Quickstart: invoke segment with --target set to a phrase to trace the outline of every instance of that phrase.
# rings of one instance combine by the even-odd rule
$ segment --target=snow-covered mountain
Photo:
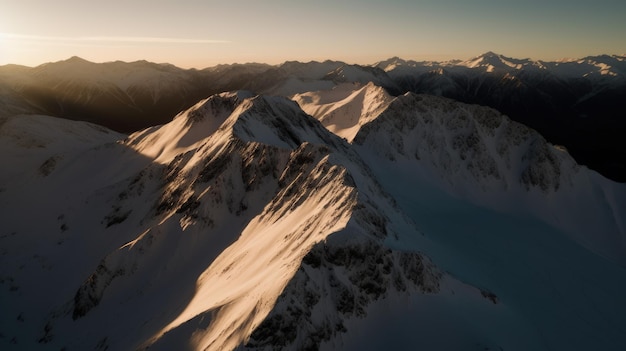
[[[620,161],[626,157],[626,146],[617,135],[626,131],[621,101],[626,98],[626,79],[625,72],[626,56],[605,55],[555,62],[538,61],[527,59],[516,59],[489,52],[467,61],[429,62],[406,61],[395,57],[374,65],[384,70],[404,91],[442,96],[468,103],[489,106],[537,130],[553,143],[565,145],[578,162],[589,166],[614,179],[621,181],[626,180],[626,166]]]
[[[538,133],[488,108],[460,103],[444,98],[409,93],[393,98],[375,84],[342,84],[328,90],[298,94],[293,100],[243,91],[214,95],[195,104],[168,123],[125,136],[95,125],[43,116],[11,116],[0,123],[0,163],[7,165],[0,172],[1,233],[0,240],[0,343],[3,349],[159,349],[420,349],[623,349],[626,345],[626,307],[622,298],[626,288],[626,187],[576,164],[567,152],[546,142]]]
[[[78,119],[100,124],[122,131],[133,131],[144,128],[148,125],[160,124],[171,120],[171,116],[206,95],[198,91],[200,82],[197,72],[186,71],[171,65],[150,63],[143,61],[129,63],[121,62],[112,62],[100,64],[93,63],[74,56],[67,60],[43,65],[33,68],[17,70],[11,66],[0,67],[0,86],[17,98],[36,108],[34,112],[72,119]],[[0,115],[7,117],[13,115],[11,111],[1,110]],[[171,115],[166,118],[160,114],[162,110]]]
[[[186,70],[167,64],[158,64],[142,61],[127,63],[118,61],[96,64],[77,57],[73,57],[67,60],[46,64],[33,68],[10,65],[0,67],[0,91],[2,95],[0,102],[0,118],[26,113],[46,114],[71,119],[97,123],[122,132],[131,132],[170,121],[172,116],[190,107],[199,100],[209,95],[226,91],[247,90],[273,95],[288,96],[298,93],[327,89],[344,82],[373,82],[388,89],[397,90],[395,83],[388,78],[385,72],[377,68],[354,65],[333,61],[300,63],[289,62],[276,66],[256,63],[221,65],[200,70]]]
[[[432,61],[421,61],[405,60],[395,57],[374,64],[374,66],[380,68],[394,77],[415,73],[424,73],[440,68],[460,72],[469,69],[491,72],[501,71],[509,73],[521,70],[529,70],[533,69],[549,71],[561,78],[580,78],[592,76],[598,77],[606,75],[615,77],[620,76],[624,79],[626,57],[622,55],[608,55],[590,56],[579,59],[567,59],[551,62],[539,60],[512,58],[489,51],[481,55],[465,60],[453,60],[440,62]]]
[[[230,90],[264,88],[267,84],[260,75],[273,67],[265,64],[220,65],[202,70],[185,70],[169,64],[158,64],[144,61],[126,62],[119,61],[96,64],[77,57],[73,57],[67,60],[45,64],[32,68],[11,65],[0,67],[0,91],[5,92],[2,97],[7,100],[7,109],[0,105],[0,117],[7,117],[24,113],[44,114],[76,120],[81,120],[100,124],[121,132],[132,132],[171,121],[172,116],[192,106],[201,99],[213,94]],[[9,107],[25,104],[31,107],[30,111],[26,108],[18,109]]]
[[[383,88],[392,93],[399,93],[399,87],[381,68],[357,65],[350,65],[342,62],[332,61],[319,62],[313,61],[308,63],[292,62],[287,62],[279,66],[278,70],[283,75],[273,75],[280,77],[274,85],[258,91],[263,93],[272,95],[291,96],[295,94],[330,89],[335,86],[345,83],[350,83],[363,84],[372,83]]]
[[[364,85],[349,83],[340,84],[329,90],[312,91],[295,95],[292,97],[306,113],[318,119],[328,130],[350,142],[363,125],[373,120],[388,107],[392,100],[391,96],[382,88],[370,82]]]
[[[192,106],[202,98],[225,91],[248,90],[263,94],[291,97],[296,94],[325,90],[347,83],[363,85],[372,82],[394,96],[410,92],[443,96],[467,103],[489,106],[538,131],[552,143],[564,145],[579,163],[586,165],[615,180],[626,182],[626,145],[621,137],[626,129],[621,103],[626,97],[626,57],[605,55],[553,62],[512,58],[489,52],[474,58],[441,62],[417,62],[394,57],[370,66],[352,65],[337,61],[311,62],[304,63],[291,61],[275,66],[257,63],[222,65],[200,70],[183,70],[167,64],[156,64],[142,61],[129,63],[115,62],[96,64],[75,57],[67,60],[31,68],[12,65],[0,67],[0,118],[21,114],[42,114],[97,123],[121,132],[133,132],[144,128],[169,122],[174,115]]]

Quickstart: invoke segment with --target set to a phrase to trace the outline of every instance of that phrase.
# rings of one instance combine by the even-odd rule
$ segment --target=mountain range
[[[436,95],[402,91],[394,70],[414,71],[419,64],[395,59],[368,68],[336,62],[286,63],[279,68],[265,65],[221,66],[206,70],[223,86],[244,84],[256,90],[239,89],[207,95],[161,123],[126,134],[94,123],[29,113],[42,106],[5,84],[4,109],[23,113],[0,117],[0,281],[0,348],[10,350],[305,350],[435,349],[440,350],[624,350],[626,344],[626,187],[579,163],[564,146],[553,144],[540,133],[493,108]],[[144,62],[97,64],[71,59],[89,67],[136,67],[135,73],[103,74],[90,69],[65,71],[67,81],[81,84],[46,87],[79,101],[93,101],[112,91],[124,91],[127,101],[139,101],[139,92],[158,101],[182,102],[186,84],[203,84],[192,77],[198,72]],[[495,72],[507,68],[478,60],[437,64]],[[70,90],[87,81],[109,90]],[[15,76],[47,67],[10,68]],[[498,58],[520,66],[527,61]]]
[[[95,64],[77,57],[32,68],[10,65],[0,67],[0,118],[23,113],[35,113],[91,122],[125,133],[168,122],[175,115],[210,95],[227,91],[248,90],[264,94],[290,97],[298,93],[328,89],[340,83],[373,83],[384,88],[394,97],[410,92],[448,97],[465,103],[489,106],[538,131],[552,143],[565,146],[577,161],[617,181],[626,181],[626,144],[621,137],[626,130],[622,100],[626,99],[626,57],[614,55],[592,56],[580,59],[551,62],[512,58],[490,52],[471,59],[442,62],[418,62],[393,58],[370,65],[352,65],[336,61],[314,62],[287,62],[274,66],[263,64],[244,64],[222,65],[200,70],[184,70],[168,64],[158,64],[142,61],[129,63],[119,62]]]

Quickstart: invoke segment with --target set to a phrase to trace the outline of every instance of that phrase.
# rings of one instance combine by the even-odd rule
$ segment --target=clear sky
[[[331,59],[363,64],[372,63],[394,56],[417,60],[445,60],[454,58],[467,59],[490,50],[510,57],[552,60],[600,54],[626,54],[626,0],[567,1],[563,0],[360,0],[290,0],[224,1],[202,0],[104,0],[100,1],[68,0],[0,0],[0,65],[10,63],[33,66],[46,62],[62,60],[75,55],[96,62],[146,60],[156,62],[167,62],[183,67],[203,68],[222,63],[262,62],[275,64],[290,60],[306,61]]]

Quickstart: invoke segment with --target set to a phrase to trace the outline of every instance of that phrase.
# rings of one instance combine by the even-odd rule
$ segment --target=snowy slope
[[[0,173],[0,183],[9,185],[15,182],[21,182],[20,178],[26,175],[35,174],[39,171],[40,175],[46,176],[54,171],[57,161],[66,156],[64,152],[75,148],[74,152],[102,144],[114,142],[124,137],[124,135],[113,132],[103,127],[85,122],[73,123],[68,123],[64,120],[46,116],[26,115],[18,115],[0,120],[0,139],[2,152],[0,162],[5,165]]]
[[[262,93],[267,94],[285,96],[289,97],[296,94],[322,90],[329,90],[336,86],[346,83],[355,83],[361,85],[365,85],[371,83],[384,88],[391,92],[396,92],[400,89],[394,81],[382,69],[375,67],[356,65],[351,65],[341,62],[326,61],[322,63],[312,61],[308,63],[291,62],[287,62],[280,66],[280,71],[285,75],[284,79],[280,79],[276,84],[269,88],[260,90]]]
[[[604,76],[620,77],[623,79],[626,74],[626,56],[612,55],[602,55],[598,56],[591,56],[580,59],[564,60],[557,62],[546,63],[547,69],[554,71],[557,75],[565,77],[591,77],[600,78]]]
[[[501,115],[495,110],[474,105],[467,105],[443,98],[408,93],[395,99],[377,119],[363,126],[353,141],[378,155],[392,160],[417,162],[421,166],[420,172],[435,180],[439,187],[456,196],[481,206],[509,213],[528,213],[561,229],[589,248],[623,265],[626,248],[626,228],[622,212],[623,186],[604,179],[586,168],[578,166],[565,150],[552,146],[536,132]]]
[[[265,348],[276,343],[290,348],[289,339],[317,347],[316,340],[326,340],[319,346],[331,349],[378,349],[388,346],[443,349],[583,349],[597,347],[620,350],[626,343],[621,332],[626,324],[623,314],[626,308],[620,297],[626,289],[624,231],[625,188],[575,164],[566,152],[549,144],[536,132],[501,115],[492,109],[458,103],[447,99],[409,94],[396,99],[373,121],[368,117],[353,142],[385,189],[389,191],[402,209],[426,235],[406,227],[385,239],[385,246],[404,251],[420,250],[464,281],[482,287],[484,296],[497,296],[498,308],[490,309],[473,300],[470,294],[458,297],[459,283],[440,283],[444,288],[430,300],[390,289],[375,297],[358,295],[354,300],[373,301],[362,311],[354,312],[350,306],[347,315],[363,313],[367,318],[346,318],[340,323],[319,311],[320,305],[343,311],[342,299],[333,295],[336,289],[312,281],[317,273],[308,266],[324,266],[326,260],[333,262],[332,249],[324,248],[325,254],[313,254],[282,295],[276,310],[259,330],[252,335],[251,348]],[[360,279],[338,278],[343,296],[362,290],[346,283]],[[302,301],[302,290],[316,302],[313,308],[292,301]],[[316,335],[311,339],[303,338],[301,330],[292,326],[303,324]],[[334,324],[336,330],[348,330],[341,338],[332,338]],[[385,281],[385,276],[374,269],[370,274],[377,277],[376,281]],[[362,257],[358,250],[353,250],[352,257]],[[346,113],[343,117],[350,122],[354,116]],[[353,258],[355,267],[365,265]],[[378,257],[373,251],[362,256]],[[404,221],[395,217],[396,226]],[[573,331],[578,335],[574,338],[568,336]]]
[[[624,218],[626,193],[625,187],[604,178],[584,167],[576,166],[567,153],[546,143],[536,132],[509,120],[491,109],[461,104],[447,99],[408,94],[398,98],[375,120],[364,126],[354,140],[363,158],[367,159],[382,186],[397,200],[400,207],[426,233],[426,238],[402,233],[397,240],[388,240],[391,247],[423,251],[448,272],[473,285],[485,287],[499,297],[514,314],[527,322],[519,327],[525,329],[530,337],[514,342],[516,335],[507,335],[508,327],[492,337],[502,349],[579,349],[600,348],[617,350],[624,347],[625,306],[620,298],[626,289]],[[378,326],[392,323],[391,330],[410,323],[420,324],[411,314],[401,313],[402,307],[384,308]],[[489,323],[490,315],[476,313],[473,321],[478,329],[487,328],[493,332],[503,326]],[[393,338],[384,338],[379,345],[357,339],[350,346],[375,349],[384,342],[393,342]],[[409,331],[399,331],[400,337],[419,344],[419,340]],[[438,330],[453,330],[459,327],[447,325]],[[443,344],[426,343],[426,347],[437,347]],[[364,330],[372,330],[373,325],[365,323]],[[461,339],[466,328],[457,333]]]
[[[357,85],[349,83],[340,84],[329,90],[311,91],[301,94],[297,94],[292,97],[305,112],[319,120],[325,127],[335,134],[351,142],[362,125],[377,117],[388,105],[392,99],[384,89],[370,82],[365,85]]]
[[[373,65],[353,65],[335,61],[313,62],[288,62],[274,66],[256,63],[221,65],[201,70],[184,70],[170,65],[145,62],[111,62],[95,64],[76,57],[31,68],[11,65],[0,67],[0,117],[21,114],[42,114],[95,123],[126,133],[169,122],[173,116],[208,96],[225,91],[248,90],[257,93],[290,97],[297,94],[330,89],[344,83],[366,84],[372,82],[395,96],[408,91],[443,96],[464,102],[489,106],[524,124],[536,129],[550,141],[566,146],[576,160],[617,181],[626,179],[624,160],[626,146],[620,136],[624,128],[624,120],[620,118],[626,83],[625,56],[604,55],[552,62],[513,58],[491,52],[470,59],[441,62],[421,62],[392,58]]]
[[[375,66],[384,70],[401,87],[401,91],[443,96],[467,103],[492,107],[513,119],[539,131],[544,137],[554,143],[565,145],[578,163],[586,165],[611,179],[623,182],[626,178],[624,159],[626,145],[621,137],[625,127],[621,103],[626,97],[625,57],[617,55],[602,55],[573,60],[563,60],[554,62],[526,59],[515,59],[491,52],[464,61],[432,62],[407,61],[395,58],[380,62]]]
[[[212,96],[199,102],[187,110],[178,114],[170,123],[146,129],[133,134],[126,142],[140,153],[149,157],[155,162],[168,163],[176,156],[186,151],[194,149],[194,145],[203,142],[206,137],[214,133],[224,122],[243,99],[251,97],[252,93],[244,91],[233,93],[226,93]]]
[[[528,59],[515,59],[496,54],[492,52],[488,52],[479,56],[463,62],[458,63],[458,66],[464,66],[470,68],[483,70],[487,72],[493,72],[497,70],[502,70],[507,71],[514,70],[518,70],[535,63]]]
[[[551,146],[537,133],[507,119],[494,110],[435,97],[408,94],[392,99],[381,89],[371,84],[361,86],[340,85],[333,90],[297,95],[296,101],[241,91],[210,96],[175,117],[171,122],[126,136],[93,125],[41,116],[9,119],[0,126],[0,161],[14,166],[2,170],[0,258],[0,346],[12,349],[308,349],[379,349],[383,346],[444,349],[554,349],[623,348],[626,310],[622,297],[626,287],[624,236],[625,188],[575,164],[568,154]]]
[[[266,316],[310,249],[329,235],[346,227],[356,207],[359,213],[375,213],[370,204],[358,205],[362,201],[373,201],[357,193],[355,181],[365,187],[376,188],[363,165],[345,143],[299,109],[295,103],[283,98],[256,97],[241,92],[210,97],[177,117],[169,124],[137,133],[122,141],[123,136],[91,125],[43,117],[15,118],[3,125],[4,161],[16,165],[12,173],[3,174],[7,186],[0,194],[3,203],[13,204],[2,212],[6,232],[3,236],[2,301],[11,301],[11,305],[3,305],[3,343],[17,349],[31,349],[37,345],[48,347],[128,349],[149,346],[156,349],[187,348],[233,348],[245,341]],[[423,259],[414,253],[402,269],[409,270]],[[25,163],[16,162],[15,156],[30,152]],[[28,215],[36,217],[37,221],[23,220]],[[360,173],[354,179],[348,169]],[[30,130],[27,125],[43,127]],[[376,226],[368,230],[386,230]]]

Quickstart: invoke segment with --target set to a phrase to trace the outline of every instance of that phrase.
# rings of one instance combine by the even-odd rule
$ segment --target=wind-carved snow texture
[[[494,110],[476,105],[466,105],[443,98],[408,93],[398,98],[375,120],[363,126],[354,139],[355,144],[364,145],[392,160],[398,157],[422,161],[431,164],[437,175],[453,186],[457,183],[467,186],[466,180],[470,179],[474,186],[484,191],[501,190],[521,185],[527,190],[537,188],[544,192],[557,191],[562,181],[561,167],[565,167],[563,173],[570,176],[576,171],[574,162],[557,155],[560,151],[549,145],[539,134],[520,124],[511,121]]]
[[[392,98],[384,89],[370,82],[361,87],[353,84],[341,84],[330,90],[297,94],[292,97],[305,112],[315,117],[329,130],[335,134],[351,142],[361,126],[373,120],[387,108]]]
[[[505,262],[484,272],[482,265],[469,261],[477,272],[466,285],[439,268],[439,261],[463,276],[466,260],[455,261],[456,244],[491,232],[448,232],[419,217],[431,207],[466,206],[498,225],[503,220],[489,209],[526,216],[543,234],[545,222],[554,226],[539,252],[554,241],[567,260],[586,259],[609,272],[618,272],[624,253],[623,188],[577,166],[565,152],[548,144],[539,134],[487,108],[458,103],[448,99],[410,94],[391,99],[385,92],[371,84],[297,95],[295,99],[312,117],[287,98],[262,96],[242,91],[211,96],[176,116],[171,123],[141,131],[126,138],[86,124],[31,117],[32,132],[13,118],[2,125],[0,142],[15,154],[0,153],[2,159],[17,166],[0,174],[10,188],[0,190],[0,198],[14,204],[4,219],[8,232],[2,234],[1,296],[14,300],[1,324],[25,326],[3,332],[0,342],[22,348],[115,349],[187,350],[270,349],[337,349],[353,343],[381,309],[419,310],[412,320],[435,319],[439,313],[453,318],[437,325],[454,331],[464,346],[515,347],[522,336],[528,345],[548,348],[537,335],[556,331],[527,321],[539,316],[510,301],[534,301],[512,294],[505,283],[482,278],[503,270],[514,272],[513,285],[522,290],[528,280],[538,286],[535,270],[521,272],[518,265],[533,267],[535,261]],[[596,333],[606,329],[609,335],[625,325],[622,316],[610,314],[603,301],[613,301],[615,310],[624,311],[617,298],[624,279],[614,273],[614,280],[584,282],[585,301],[596,305],[599,313],[584,311]],[[501,225],[496,237],[486,244],[496,247],[491,253],[473,249],[459,254],[498,258],[501,251],[523,255],[499,242],[511,228]],[[12,214],[54,207],[59,213],[42,215],[41,223],[25,222]],[[540,255],[535,257],[550,274],[560,271],[562,263]],[[22,194],[53,193],[34,207]],[[449,249],[437,239],[458,236]],[[422,339],[440,345],[436,336],[422,335]],[[611,339],[603,345],[623,345],[625,340]],[[88,135],[87,140],[70,138],[73,132]],[[512,236],[521,246],[533,248],[531,243]],[[466,220],[452,213],[442,221]],[[590,250],[598,250],[609,259],[597,259]],[[367,335],[367,340],[380,340],[381,335]],[[490,287],[503,287],[504,297]],[[455,196],[455,200],[444,198],[443,191]],[[421,231],[422,225],[434,232]]]
[[[286,287],[269,316],[254,331],[243,349],[269,349],[318,350],[323,343],[341,344],[341,334],[348,331],[344,322],[349,319],[360,318],[368,318],[367,309],[373,302],[387,298],[390,292],[409,294],[413,293],[434,294],[439,291],[439,280],[442,275],[428,259],[417,253],[394,251],[384,246],[384,221],[379,228],[371,228],[375,218],[363,218],[357,211],[354,215],[358,224],[369,229],[363,232],[348,230],[335,234],[326,241],[315,245],[303,259],[302,265]]]
[[[295,103],[280,98],[257,97],[244,100],[216,132],[204,141],[193,143],[194,149],[178,154],[166,165],[152,165],[150,171],[144,171],[139,178],[156,173],[154,167],[162,170],[158,179],[162,195],[157,197],[148,214],[155,218],[143,218],[160,225],[148,229],[137,238],[107,256],[78,290],[74,299],[73,319],[88,317],[112,288],[116,291],[140,277],[147,277],[151,272],[167,272],[167,265],[182,265],[169,259],[167,249],[185,245],[180,230],[161,230],[179,221],[182,231],[197,231],[194,247],[187,250],[197,256],[201,247],[215,243],[210,233],[226,232],[223,226],[230,226],[233,234],[243,232],[240,238],[218,239],[225,245],[208,251],[220,252],[230,245],[237,257],[195,257],[189,270],[209,267],[203,276],[214,270],[235,271],[237,277],[255,275],[253,280],[268,274],[279,274],[282,278],[264,295],[261,281],[252,296],[262,295],[263,304],[246,294],[239,299],[229,295],[230,302],[223,306],[216,297],[191,300],[190,306],[173,322],[143,346],[164,347],[173,338],[190,341],[189,327],[195,325],[198,316],[214,315],[213,327],[198,341],[199,345],[217,348],[238,346],[252,331],[252,327],[259,324],[288,280],[310,247],[341,227],[349,218],[355,199],[354,182],[343,167],[333,164],[329,157],[334,148],[344,149],[348,146],[331,134],[318,122],[301,112]],[[268,264],[260,267],[261,272],[248,272],[251,263],[234,247],[250,245],[247,240],[269,240],[254,238],[266,231],[265,236],[278,236],[269,242],[275,247],[281,241],[287,246],[277,255],[270,255]],[[144,143],[150,136],[130,138],[129,144],[152,153],[160,160],[165,151],[152,152],[160,146]],[[210,279],[199,287],[196,295],[202,295],[202,286],[209,286],[209,290],[221,285],[241,285],[236,281],[215,282]],[[126,199],[134,193],[134,184],[143,183],[141,179],[133,179],[120,199]],[[216,97],[208,100],[196,111],[215,104]],[[223,325],[230,325],[230,334],[223,332]],[[205,123],[204,118],[194,118],[192,122]],[[233,222],[240,222],[238,229],[232,228]],[[248,235],[245,227],[255,228]],[[154,133],[169,134],[166,129]],[[238,314],[231,312],[237,306]],[[195,116],[193,111],[185,116]],[[285,228],[289,222],[294,227]]]
[[[198,292],[185,311],[167,327],[150,348],[166,348],[171,339],[181,338],[187,341],[190,337],[188,328],[194,325],[205,330],[204,336],[198,335],[196,347],[216,349],[234,347],[242,342],[271,309],[277,296],[297,268],[301,259],[314,244],[342,226],[346,221],[354,202],[354,189],[343,184],[351,184],[344,169],[328,163],[326,155],[327,149],[305,143],[291,153],[289,160],[278,180],[279,190],[261,213],[251,221],[238,240],[219,256],[200,278]],[[202,327],[201,319],[212,317],[212,324],[207,327]],[[228,303],[220,302],[224,297]]]
[[[604,55],[552,62],[517,59],[488,52],[469,60],[455,60],[444,62],[425,62],[407,61],[396,57],[371,65],[362,66],[330,61],[318,62],[287,62],[274,66],[256,63],[225,65],[199,70],[185,70],[166,64],[156,64],[143,61],[130,63],[118,62],[95,64],[75,57],[68,60],[46,64],[33,68],[11,65],[0,67],[0,119],[18,114],[42,114],[93,122],[121,131],[130,132],[169,121],[176,113],[189,107],[204,97],[220,92],[246,89],[265,94],[287,96],[332,88],[347,84],[375,84],[394,96],[409,92],[438,95],[469,103],[490,106],[518,121],[535,128],[551,142],[565,145],[578,161],[617,181],[626,180],[623,161],[626,149],[620,135],[625,125],[621,118],[626,84],[626,56]]]
[[[608,198],[606,194],[622,190],[613,190],[610,182],[597,187],[591,185],[595,176],[585,168],[583,172],[567,152],[550,144],[537,132],[504,116],[490,108],[460,103],[446,98],[408,93],[398,97],[374,120],[363,125],[353,140],[353,144],[361,146],[367,154],[398,162],[419,165],[415,172],[424,174],[439,187],[456,196],[497,211],[530,215],[561,229],[577,241],[594,251],[616,262],[624,262],[623,253],[626,248],[626,233],[622,217],[605,207],[621,207]]]

